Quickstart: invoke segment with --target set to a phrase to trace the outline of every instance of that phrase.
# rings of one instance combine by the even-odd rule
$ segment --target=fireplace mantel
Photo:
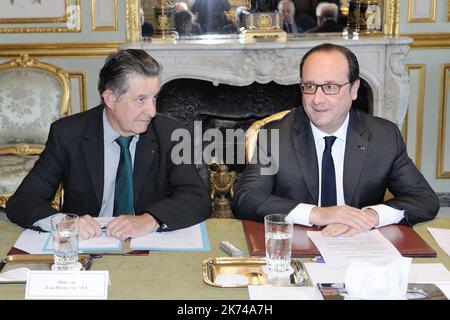
[[[401,127],[406,113],[409,96],[409,78],[405,68],[405,57],[408,52],[412,39],[401,37],[389,37],[383,36],[363,38],[352,40],[328,36],[310,38],[306,37],[289,39],[285,42],[261,42],[250,44],[242,44],[236,39],[219,39],[191,41],[180,41],[176,43],[148,43],[144,42],[125,46],[129,48],[140,48],[147,51],[160,62],[163,68],[161,80],[163,84],[175,79],[186,78],[211,81],[214,85],[223,84],[239,86],[245,86],[255,82],[264,84],[273,81],[279,84],[288,85],[299,83],[299,66],[302,56],[311,48],[321,43],[328,42],[344,45],[352,50],[358,58],[360,65],[360,75],[371,87],[373,94],[373,115],[388,119]]]

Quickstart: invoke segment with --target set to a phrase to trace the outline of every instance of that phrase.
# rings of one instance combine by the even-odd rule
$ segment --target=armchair
[[[267,117],[252,123],[248,129],[245,134],[245,154],[246,162],[249,163],[252,157],[255,150],[258,136],[259,129],[266,124],[273,121],[281,119],[293,110],[291,109],[279,112]]]
[[[0,65],[0,207],[4,207],[8,198],[13,194],[31,168],[44,148],[51,122],[69,114],[70,104],[70,82],[68,73],[57,66],[38,61],[25,54]],[[61,188],[59,188],[53,204],[57,207],[61,196]]]

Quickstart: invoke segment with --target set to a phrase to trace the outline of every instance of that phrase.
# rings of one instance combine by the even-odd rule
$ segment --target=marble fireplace
[[[409,94],[409,78],[405,68],[405,57],[409,50],[410,38],[381,36],[362,38],[357,40],[345,39],[341,37],[303,37],[289,38],[287,42],[259,42],[251,44],[240,43],[238,39],[217,39],[180,41],[176,43],[145,43],[130,45],[126,48],[140,48],[147,51],[160,62],[163,68],[161,80],[162,87],[158,100],[158,111],[183,121],[188,127],[192,127],[193,120],[202,120],[204,129],[214,127],[247,128],[251,122],[279,111],[298,106],[300,99],[299,86],[299,67],[302,56],[311,48],[321,43],[327,42],[336,43],[348,47],[357,55],[360,65],[360,76],[363,81],[355,107],[394,122],[401,128],[407,109]]]

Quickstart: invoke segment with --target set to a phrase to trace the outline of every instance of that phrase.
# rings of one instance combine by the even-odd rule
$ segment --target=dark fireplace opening
[[[158,112],[180,121],[193,133],[194,129],[194,121],[201,121],[202,133],[211,128],[219,129],[225,135],[226,129],[241,129],[245,131],[253,122],[278,112],[297,107],[301,105],[301,95],[299,85],[282,85],[272,82],[265,84],[253,83],[247,86],[236,86],[221,84],[215,86],[209,81],[190,79],[176,79],[163,85],[159,94],[157,102]],[[373,93],[367,82],[362,79],[357,99],[351,107],[373,114]],[[233,147],[235,158],[238,153],[238,149],[243,147],[243,141],[231,141],[231,145],[224,145],[223,157]],[[230,169],[239,173],[244,169],[245,164],[240,163],[234,159],[231,164],[224,161]],[[209,143],[203,142],[203,147]]]

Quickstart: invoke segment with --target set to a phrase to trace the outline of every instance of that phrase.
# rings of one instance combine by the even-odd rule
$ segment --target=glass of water
[[[75,214],[65,213],[55,214],[51,219],[54,255],[54,265],[53,269],[60,271],[70,271],[79,270],[78,255],[78,240],[79,216]]]
[[[271,274],[289,274],[293,272],[291,265],[291,255],[293,235],[293,219],[283,214],[271,214],[264,217],[265,233],[266,259],[266,263],[265,272]]]

